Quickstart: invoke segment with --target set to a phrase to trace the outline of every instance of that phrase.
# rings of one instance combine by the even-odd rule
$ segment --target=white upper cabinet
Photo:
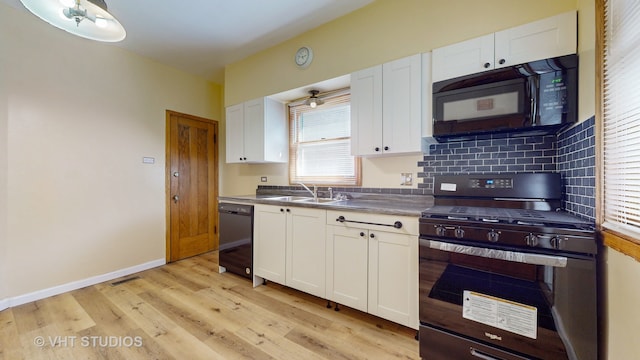
[[[433,50],[432,69],[432,81],[439,81],[480,72],[542,59],[556,57],[576,53],[577,47],[577,16],[575,11],[571,11],[537,21]]]
[[[351,74],[351,90],[352,154],[358,156],[411,153],[421,151],[422,117],[422,54],[418,54],[369,68]]]
[[[456,77],[493,69],[494,59],[494,34],[491,34],[457,43],[432,50],[432,81],[435,82]]]
[[[381,153],[382,133],[382,65],[378,65],[373,67],[356,72],[351,75],[351,149],[352,155],[358,156],[376,153]],[[378,151],[374,151],[377,147]]]
[[[284,104],[268,97],[264,97],[232,106],[226,107],[226,163],[282,163],[287,162],[288,158],[287,118]]]

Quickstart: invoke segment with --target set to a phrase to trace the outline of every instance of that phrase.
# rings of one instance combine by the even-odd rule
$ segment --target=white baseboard
[[[118,270],[108,273],[80,280],[57,286],[6,299],[0,300],[0,311],[8,308],[43,299],[49,297],[111,280],[146,270],[166,264],[166,260],[162,258],[127,268]]]

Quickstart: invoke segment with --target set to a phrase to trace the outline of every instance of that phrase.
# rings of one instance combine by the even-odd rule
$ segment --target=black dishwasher
[[[229,203],[219,203],[219,223],[220,233],[219,260],[220,272],[230,272],[247,278],[252,279],[252,261],[253,239],[253,206],[249,205]]]

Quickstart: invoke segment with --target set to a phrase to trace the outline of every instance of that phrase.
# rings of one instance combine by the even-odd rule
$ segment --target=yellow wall
[[[340,76],[375,65],[406,56],[429,51],[434,48],[515,26],[563,12],[576,9],[576,0],[546,0],[542,1],[510,0],[460,0],[452,1],[430,0],[377,0],[372,4],[336,20],[238,62],[228,65],[225,72],[225,106],[231,105],[255,98],[275,94]],[[287,165],[267,165],[225,164],[221,173],[221,195],[252,194],[258,185],[288,185]],[[414,180],[421,169],[416,165],[423,157],[419,155],[399,156],[391,158],[363,158],[363,187],[400,188],[400,172],[410,172],[414,174]],[[293,54],[302,45],[310,46],[314,53],[313,63],[305,70],[298,69],[293,62]],[[268,176],[269,181],[265,184],[260,182],[260,176]],[[415,179],[412,189],[417,187]]]
[[[220,86],[122,50],[112,45],[86,40],[56,29],[27,12],[0,4],[0,101],[0,253],[0,306],[3,300],[165,258],[165,110],[169,109],[216,120],[221,119],[222,91]],[[155,165],[142,164],[142,157],[155,157]]]

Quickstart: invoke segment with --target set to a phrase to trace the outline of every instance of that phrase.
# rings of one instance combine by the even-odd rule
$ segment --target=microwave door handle
[[[539,124],[538,105],[539,101],[538,97],[539,93],[539,76],[530,76],[528,79],[529,88],[528,90],[530,93],[530,114],[531,124],[535,126]]]
[[[420,239],[420,246],[426,246],[432,249],[486,258],[503,260],[513,262],[545,266],[559,267],[563,268],[567,266],[567,257],[528,253],[488,248],[483,248],[442,242],[440,241]]]

